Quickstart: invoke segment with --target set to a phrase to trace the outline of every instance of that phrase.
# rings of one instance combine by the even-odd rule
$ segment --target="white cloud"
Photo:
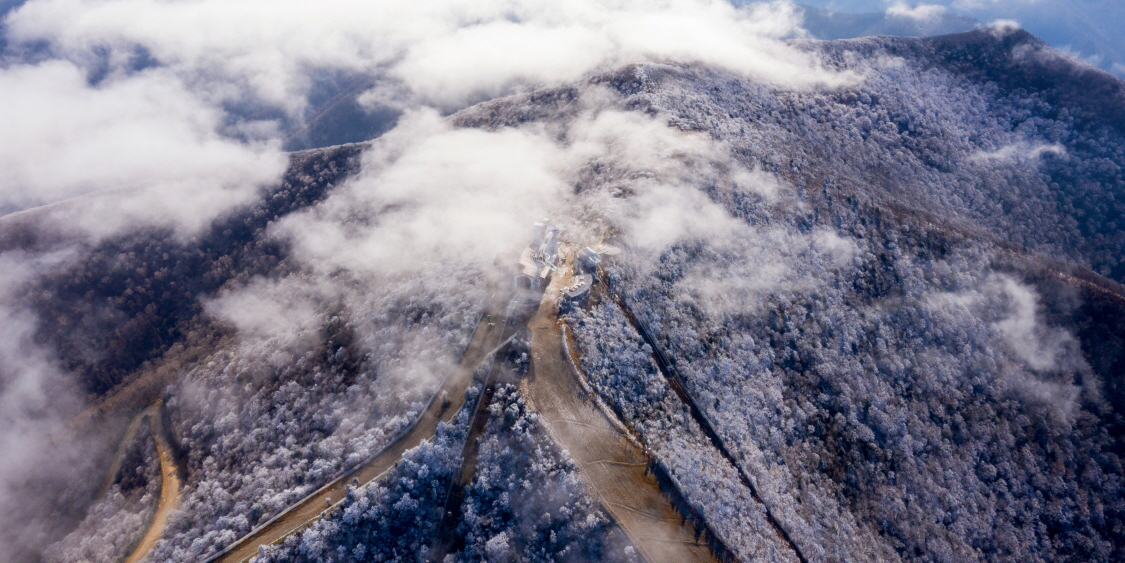
[[[714,252],[693,261],[676,287],[684,298],[688,298],[714,319],[732,315],[760,314],[768,296],[792,292],[812,291],[826,280],[825,270],[846,266],[859,251],[853,242],[829,231],[819,229],[807,234],[789,232],[779,228],[752,228],[746,227],[737,239],[720,245],[707,244]]]
[[[1089,371],[1076,340],[1068,331],[1046,325],[1039,316],[1039,298],[1033,289],[1023,285],[1004,275],[991,280],[1006,303],[1005,317],[994,324],[1010,350],[1034,372],[1051,372],[1060,370],[1071,373]],[[1021,392],[1030,397],[1053,406],[1062,420],[1071,420],[1083,390],[1068,379],[1061,381],[1052,378],[1017,376],[1014,382]],[[1096,393],[1095,383],[1091,381],[1086,383],[1091,393]]]
[[[921,23],[926,23],[934,21],[945,15],[949,11],[946,7],[934,4],[919,4],[912,7],[904,2],[897,2],[889,7],[886,12],[888,16],[911,19]]]
[[[1041,317],[1040,298],[1035,290],[1006,275],[989,275],[974,289],[931,296],[927,304],[940,324],[945,316],[977,319],[991,328],[996,339],[997,348],[1006,352],[1015,369],[1002,369],[1004,385],[1027,398],[1051,405],[1062,420],[1069,421],[1083,392],[1096,396],[1100,392],[1095,378],[1086,376],[1083,389],[1073,383],[1073,374],[1090,372],[1077,339],[1064,328],[1051,326]]]
[[[1035,161],[1047,154],[1051,154],[1064,157],[1067,153],[1065,146],[1058,144],[1034,143],[1023,141],[1007,145],[992,151],[979,151],[969,156],[969,160],[976,163],[1000,163],[1009,164],[1028,161]]]
[[[998,19],[991,22],[988,26],[1000,31],[1010,31],[1018,29],[1021,27],[1018,21],[1007,19]]]
[[[278,231],[293,238],[298,255],[330,271],[339,268],[375,272],[419,271],[454,263],[490,263],[497,253],[508,249],[514,240],[524,238],[531,222],[547,213],[565,190],[556,170],[557,149],[543,134],[517,130],[490,132],[472,129],[454,129],[432,109],[407,113],[396,128],[379,139],[366,154],[360,175],[315,209],[282,222]]]
[[[0,542],[0,560],[16,561],[21,551],[37,549],[49,522],[35,521],[48,513],[53,496],[27,490],[29,483],[64,488],[81,472],[80,468],[88,454],[64,423],[81,408],[81,397],[49,351],[35,337],[40,320],[16,299],[42,268],[58,263],[65,255],[30,256],[20,253],[0,253],[0,453]]]
[[[567,169],[577,170],[591,161],[628,172],[621,176],[607,175],[610,179],[600,190],[586,193],[581,205],[620,228],[625,241],[636,247],[658,251],[681,239],[704,239],[720,244],[743,226],[691,184],[697,174],[714,174],[712,163],[726,163],[729,159],[729,148],[703,134],[680,131],[649,117],[637,114],[608,111],[576,120],[568,133],[569,144],[565,160]],[[762,182],[754,175],[735,167],[742,174],[737,177],[751,189],[761,185],[764,191],[776,190],[775,185]]]
[[[48,40],[57,53],[75,60],[88,60],[100,48],[127,54],[142,45],[153,57],[186,77],[214,85],[206,94],[210,101],[248,96],[296,112],[303,106],[310,68],[331,68],[365,73],[378,71],[400,80],[425,103],[448,107],[500,93],[515,84],[568,81],[598,67],[654,58],[700,61],[753,75],[763,80],[791,85],[833,84],[840,78],[821,69],[810,55],[784,45],[778,39],[799,32],[800,13],[790,1],[736,8],[723,0],[584,0],[562,3],[539,0],[497,0],[469,3],[435,0],[416,2],[328,0],[312,3],[295,0],[191,0],[172,3],[153,0],[33,0],[7,18],[13,40],[22,41]]]
[[[296,277],[280,281],[257,279],[236,291],[228,291],[205,303],[205,309],[210,315],[233,324],[243,338],[258,339],[273,339],[280,345],[309,336],[310,332],[319,328],[318,306],[319,292],[303,286]]]
[[[1009,315],[995,325],[1016,355],[1036,371],[1045,371],[1057,368],[1059,359],[1067,345],[1075,343],[1073,337],[1061,330],[1052,330],[1041,325],[1038,319],[1038,296],[1029,288],[1020,284],[1009,278],[1005,277],[998,282],[1002,285],[1002,291],[1009,303]]]
[[[0,141],[0,209],[9,211],[31,207],[109,189],[118,190],[86,201],[68,221],[83,220],[92,230],[101,231],[140,220],[165,222],[193,228],[226,207],[246,200],[258,185],[274,180],[284,168],[285,158],[274,143],[247,144],[226,139],[217,133],[223,119],[220,112],[202,103],[165,71],[153,70],[90,87],[82,70],[70,62],[54,60],[34,65],[16,65],[0,71]]]
[[[494,131],[453,129],[432,110],[409,112],[395,129],[379,139],[366,155],[360,175],[316,208],[281,222],[276,232],[289,238],[299,258],[325,273],[346,272],[361,276],[404,275],[438,279],[465,268],[488,271],[494,257],[517,250],[529,238],[528,227],[535,220],[546,216],[576,237],[591,224],[611,226],[634,259],[645,260],[680,242],[699,242],[726,258],[703,262],[681,282],[683,291],[694,296],[709,314],[718,315],[755,311],[765,293],[806,288],[816,283],[816,272],[849,262],[856,247],[832,233],[787,234],[783,229],[756,229],[735,218],[700,189],[701,177],[716,189],[755,193],[768,203],[783,204],[792,193],[772,175],[747,170],[732,160],[730,147],[703,134],[679,130],[647,115],[614,110],[615,95],[591,86],[576,103],[580,114],[547,127],[531,125]]]
[[[556,130],[537,125],[491,131],[453,128],[433,110],[409,111],[395,129],[378,139],[366,154],[360,174],[317,208],[280,222],[276,232],[292,238],[297,255],[329,272],[341,269],[384,273],[438,269],[457,264],[487,264],[527,239],[530,224],[543,216],[568,225],[588,220],[615,225],[628,245],[657,251],[681,239],[704,239],[720,244],[745,227],[707,197],[692,182],[696,174],[713,174],[716,162],[731,170],[732,189],[756,191],[769,199],[779,190],[775,179],[746,171],[731,163],[729,148],[705,135],[681,131],[645,115],[608,109],[613,96],[592,87],[579,102],[583,113]],[[592,185],[573,193],[583,171],[594,165],[603,171]]]
[[[35,340],[37,320],[31,312],[15,303],[15,298],[42,268],[64,259],[65,255],[30,256],[20,253],[0,253],[0,383],[0,423],[5,429],[0,435],[5,438],[12,437],[8,425],[29,422],[53,411],[52,402],[58,400],[62,403],[75,402],[76,397],[67,397],[65,392],[58,397],[52,389],[59,381],[61,372],[50,356]]]

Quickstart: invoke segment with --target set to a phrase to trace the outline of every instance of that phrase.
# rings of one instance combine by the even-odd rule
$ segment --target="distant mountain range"
[[[801,4],[806,10],[806,27],[818,38],[830,39],[879,34],[910,36],[921,36],[969,30],[979,23],[989,24],[998,20],[1011,20],[1064,52],[1071,53],[1097,66],[1120,76],[1125,76],[1125,36],[1120,32],[1125,18],[1125,3],[1114,0],[1055,0],[1045,1],[997,0],[985,2],[966,0],[933,0],[929,2],[908,2],[885,0],[807,0]]]

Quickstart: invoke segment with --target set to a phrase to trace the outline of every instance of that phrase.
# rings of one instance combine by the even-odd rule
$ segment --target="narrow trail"
[[[152,426],[152,432],[160,460],[162,477],[162,490],[157,510],[145,535],[125,563],[138,563],[146,558],[161,535],[167,522],[169,514],[178,507],[181,486],[178,469],[165,433],[160,407],[162,402],[159,400],[141,414],[148,417]]]
[[[430,400],[426,407],[413,424],[377,454],[359,466],[335,479],[236,541],[225,549],[207,559],[205,563],[242,563],[257,555],[259,547],[275,543],[300,530],[341,505],[350,484],[363,485],[380,478],[398,463],[406,451],[433,437],[440,422],[449,422],[464,403],[466,390],[472,382],[473,371],[495,348],[490,350],[491,344],[498,341],[507,323],[490,324],[482,316],[459,363]],[[448,397],[447,401],[440,400],[442,396]]]
[[[702,530],[690,524],[685,516],[662,490],[656,476],[648,470],[649,460],[642,448],[598,407],[581,385],[564,355],[562,332],[557,320],[557,299],[568,278],[561,268],[545,292],[538,311],[529,323],[532,353],[530,374],[521,383],[521,390],[556,443],[574,458],[595,496],[649,563],[719,562],[708,542],[701,540]],[[580,425],[569,421],[584,421]]]
[[[807,559],[785,529],[775,517],[768,504],[761,498],[756,487],[741,465],[735,459],[723,442],[706,415],[687,391],[685,384],[646,328],[636,318],[620,297],[615,295],[615,301],[633,327],[653,351],[653,358],[659,370],[675,393],[688,408],[692,416],[708,438],[713,446],[736,470],[742,483],[750,492],[752,497],[762,505],[768,522],[778,535],[792,550],[801,563],[808,563]]]
[[[486,429],[490,414],[488,408],[491,403],[495,390],[493,375],[497,367],[497,363],[493,363],[484,381],[484,389],[477,400],[462,450],[460,471],[454,475],[450,482],[442,508],[441,518],[435,538],[426,556],[425,561],[440,563],[448,553],[455,553],[464,547],[463,538],[456,536],[455,531],[459,523],[465,490],[475,474],[479,455],[479,439]],[[522,319],[513,321],[513,313],[515,309],[512,305],[518,298],[518,294],[509,305],[500,336],[502,340],[485,356],[486,358],[506,347],[524,328]]]
[[[479,437],[484,433],[489,417],[488,406],[491,402],[495,391],[495,385],[489,382],[481,395],[475,408],[461,456],[462,461],[460,470],[453,478],[443,506],[441,522],[430,551],[426,555],[425,562],[440,563],[448,553],[457,553],[464,546],[463,538],[456,536],[455,531],[459,522],[465,491],[475,474],[479,455]]]

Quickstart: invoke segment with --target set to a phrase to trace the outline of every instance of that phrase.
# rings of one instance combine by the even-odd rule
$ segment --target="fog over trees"
[[[381,280],[384,286],[352,295],[356,301],[333,305],[340,314],[325,318],[315,313],[321,308],[310,305],[307,319],[278,319],[260,308],[253,314],[265,316],[269,331],[186,372],[167,401],[172,435],[184,454],[190,486],[165,536],[152,555],[166,561],[190,561],[216,552],[345,471],[374,454],[415,419],[463,348],[478,317],[478,310],[456,293],[443,293],[445,286],[433,288],[423,279]],[[319,289],[290,280],[268,290],[288,304],[321,297],[307,292]],[[241,314],[243,304],[224,302],[221,296],[214,306],[218,315],[226,306]],[[252,333],[252,320],[242,320],[246,333]],[[463,286],[471,293],[471,279]]]
[[[481,440],[475,475],[466,492],[459,524],[452,532],[462,539],[464,547],[444,560],[458,562],[551,561],[640,561],[635,551],[589,494],[573,461],[555,447],[514,386],[504,385],[497,390],[488,406],[489,421]],[[434,440],[409,451],[384,480],[350,492],[341,509],[285,540],[282,545],[264,550],[263,562],[298,562],[415,561],[426,555],[435,541],[450,479],[461,466],[460,454],[472,409],[462,410],[451,426],[442,426]],[[469,389],[471,397],[479,395],[480,386]]]
[[[156,510],[161,491],[162,479],[160,462],[149,424],[143,424],[130,442],[126,446],[118,474],[113,476],[109,488],[87,511],[85,519],[73,531],[60,541],[50,546],[44,554],[44,561],[64,563],[115,563],[126,558],[143,535]]]
[[[1085,264],[1120,280],[1120,213],[1122,137],[1120,121],[1091,119],[1093,99],[1059,109],[1065,86],[1038,92],[970,86],[947,67],[984,73],[958,57],[968,49],[959,44],[935,57],[925,50],[950,38],[920,43],[883,39],[832,44],[841,65],[857,50],[870,62],[883,54],[909,57],[873,73],[860,91],[826,96],[746,96],[745,90],[717,75],[669,78],[649,99],[719,138],[744,135],[748,161],[783,171],[796,185],[797,213],[779,213],[751,197],[712,189],[711,195],[732,214],[762,228],[812,233],[826,225],[855,246],[835,261],[807,254],[774,286],[752,283],[754,268],[769,267],[772,250],[716,248],[706,241],[683,241],[651,258],[636,256],[609,268],[611,283],[663,346],[695,397],[795,539],[825,560],[885,560],[887,546],[906,560],[1114,560],[1121,557],[1120,395],[1104,393],[1121,371],[1091,369],[1098,344],[1076,336],[1092,319],[1078,307],[1081,297],[1049,281],[1043,265],[1012,258],[1008,242]],[[591,317],[571,320],[588,345],[586,359],[617,378],[637,370],[653,382],[652,367],[638,369],[603,337],[613,335],[614,305],[602,303]],[[609,386],[610,396],[630,409],[649,413],[652,389],[635,384]],[[1022,64],[1057,65],[1032,39],[1007,37],[999,46],[1046,59]],[[754,299],[716,304],[713,285],[752,293]],[[837,183],[869,189],[842,198],[832,187]],[[1121,83],[1111,83],[1109,101],[1120,105]],[[1005,51],[988,49],[980,58],[994,59]],[[1000,84],[1018,83],[1019,76],[999,76]],[[619,335],[636,349],[637,335]],[[833,534],[854,525],[860,533]]]

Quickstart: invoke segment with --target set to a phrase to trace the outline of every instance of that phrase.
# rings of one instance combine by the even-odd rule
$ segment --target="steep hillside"
[[[267,239],[264,232],[277,219],[322,200],[334,185],[356,170],[355,158],[363,146],[351,145],[293,154],[288,172],[279,186],[264,191],[257,202],[231,212],[188,240],[183,240],[168,229],[144,229],[88,243],[82,234],[68,234],[57,218],[83,205],[81,201],[67,202],[6,217],[0,223],[0,250],[32,249],[46,254],[78,243],[79,257],[49,270],[27,290],[26,300],[40,318],[54,321],[42,324],[38,337],[56,349],[66,369],[77,376],[85,391],[97,397],[122,383],[146,362],[160,357],[170,346],[183,338],[202,311],[201,298],[207,298],[228,282],[244,283],[254,276],[273,275],[286,270],[284,243]]]
[[[602,262],[590,298],[563,304],[561,318],[592,394],[640,444],[684,515],[697,515],[716,554],[743,561],[773,558],[815,561],[1113,561],[1123,559],[1125,418],[1125,233],[1125,82],[1060,55],[1024,32],[993,29],[927,39],[880,38],[797,43],[843,77],[833,86],[779,86],[699,63],[655,62],[624,65],[573,83],[480,103],[448,117],[418,111],[372,143],[294,153],[285,181],[191,237],[149,229],[92,241],[61,229],[51,208],[0,218],[0,246],[5,252],[54,257],[14,297],[36,320],[35,343],[51,351],[97,405],[143,405],[161,395],[169,430],[186,473],[180,502],[151,560],[203,561],[393,441],[433,397],[496,300],[510,305],[498,323],[520,318],[501,256],[527,245],[529,223],[549,214],[567,248],[611,243],[623,252]],[[378,482],[349,492],[339,509],[266,551],[265,561],[414,561],[428,556],[445,522],[460,535],[446,561],[637,559],[637,551],[516,387],[499,384],[487,393],[475,431],[467,408]],[[56,560],[121,550],[120,542],[102,546],[90,518],[73,513],[65,525],[28,542],[23,557]],[[457,515],[442,513],[470,433],[483,438]],[[496,358],[496,370],[512,381],[537,376],[525,342],[517,339]],[[94,495],[69,491],[51,502],[90,507]]]
[[[673,362],[699,405],[794,539],[815,560],[887,560],[887,547],[904,560],[1115,560],[1121,558],[1121,337],[1114,319],[1125,306],[1125,290],[1084,268],[1088,266],[1120,281],[1123,139],[1121,80],[1063,58],[1026,33],[981,32],[921,40],[881,38],[818,44],[839,66],[863,74],[862,84],[832,92],[782,92],[720,71],[677,65],[640,65],[594,79],[621,95],[618,106],[655,115],[686,131],[700,132],[729,148],[740,165],[777,175],[782,193],[754,193],[734,183],[729,168],[698,163],[686,179],[747,226],[728,241],[689,236],[653,253],[637,247],[605,272],[610,292],[588,310],[567,317],[583,348],[584,366],[606,394],[665,456],[678,457],[691,430],[657,423],[682,408],[661,384],[654,360],[634,360],[625,350],[647,347],[625,316],[634,316]],[[456,116],[463,125],[502,127],[532,121],[554,123],[572,116],[579,90],[569,89],[487,104]],[[579,194],[636,192],[637,175],[592,165],[575,187]],[[617,292],[626,309],[605,298]]]

